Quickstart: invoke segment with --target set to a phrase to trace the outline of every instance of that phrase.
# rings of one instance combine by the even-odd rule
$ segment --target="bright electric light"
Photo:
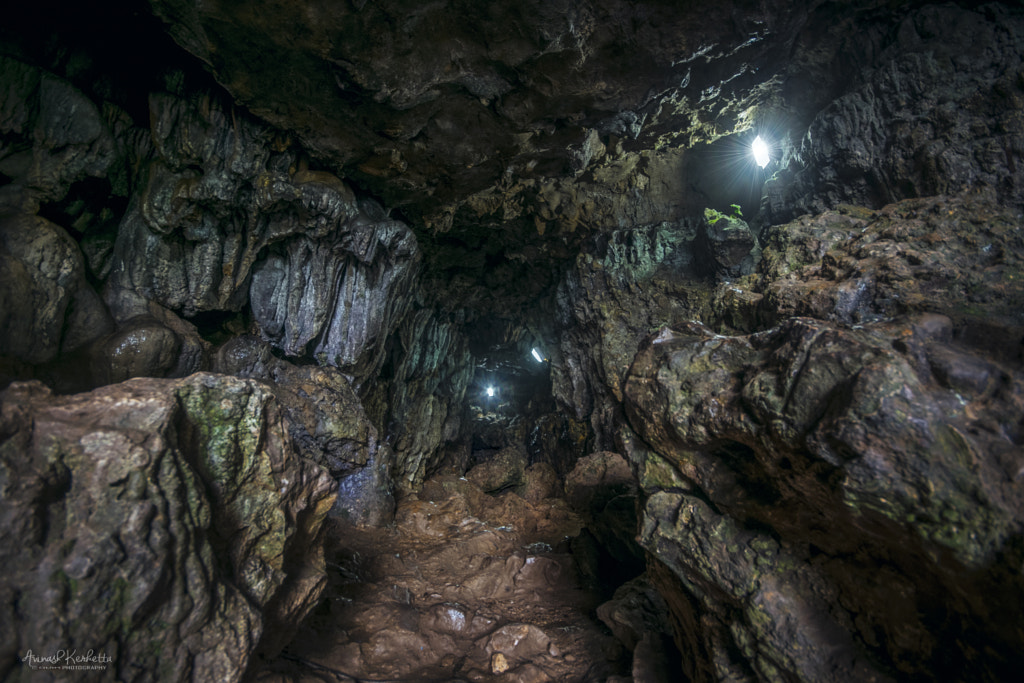
[[[535,348],[532,349],[532,354],[534,358],[535,358],[537,362],[543,362],[543,359],[539,351]]]
[[[488,386],[486,389],[486,393],[488,397],[493,397],[495,393],[495,390],[493,386]]]
[[[769,149],[767,143],[759,136],[757,136],[752,143],[752,151],[756,163],[763,169],[770,161]]]

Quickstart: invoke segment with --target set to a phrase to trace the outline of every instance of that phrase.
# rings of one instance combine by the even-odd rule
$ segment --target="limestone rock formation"
[[[472,359],[459,314],[448,314],[438,308],[418,308],[409,313],[398,329],[394,345],[385,361],[386,369],[367,397],[368,411],[378,416],[378,423],[386,425],[394,455],[394,470],[398,485],[404,489],[415,488],[440,466],[446,446],[457,441],[464,427],[464,400],[472,375]]]
[[[1010,626],[1024,596],[1024,584],[1010,567],[1019,561],[1024,499],[1020,492],[1022,396],[1019,232],[1004,212],[986,201],[938,199],[908,202],[857,217],[832,213],[773,229],[763,270],[764,306],[775,306],[776,327],[749,335],[724,336],[695,321],[663,328],[643,345],[624,386],[629,422],[653,450],[639,468],[666,467],[675,474],[641,477],[646,496],[641,543],[670,568],[689,596],[678,621],[701,624],[701,635],[683,644],[684,657],[711,663],[695,677],[730,677],[750,666],[764,680],[787,673],[808,680],[858,680],[865,677],[918,676],[941,669],[963,678],[999,679],[1018,666],[1019,646]],[[888,558],[885,570],[849,558],[857,555]],[[943,275],[952,262],[968,269],[953,280]],[[943,643],[955,637],[962,645],[952,655]]]
[[[536,681],[561,678],[647,681],[1010,680],[1022,666],[1024,347],[1024,8],[1013,2],[771,0],[703,3],[650,0],[497,0],[493,2],[140,0],[38,0],[2,11],[0,44],[0,385],[36,379],[47,384],[12,384],[2,396],[3,566],[16,568],[0,586],[5,676],[27,678],[15,655],[61,646],[108,648],[116,661],[99,679],[233,679],[269,663],[263,674]],[[316,600],[323,581],[316,527],[330,507],[337,518],[330,594],[287,659],[266,662]],[[769,141],[771,159],[762,169],[749,155],[755,134]],[[574,610],[601,604],[611,637]]]
[[[111,329],[112,322],[99,297],[86,280],[81,252],[66,231],[43,218],[24,214],[14,214],[0,218],[0,281],[6,293],[0,304],[0,325],[4,329],[0,341],[0,353],[30,364],[38,364],[52,360],[61,352],[73,352]]]
[[[409,302],[408,291],[418,272],[419,254],[414,236],[401,222],[390,219],[372,200],[358,202],[349,187],[331,173],[312,170],[294,151],[275,143],[268,128],[206,96],[184,100],[156,93],[150,99],[152,148],[143,159],[137,190],[119,228],[110,271],[110,285],[137,294],[187,316],[206,311],[237,311],[248,303],[264,337],[290,356],[313,355],[360,378],[372,375],[379,366],[383,339],[398,326]]]
[[[34,680],[36,673],[24,656],[28,650],[43,658],[62,650],[93,651],[108,658],[104,667],[84,673],[84,680],[240,680],[257,654],[274,655],[315,604],[325,584],[320,527],[335,498],[335,484],[318,466],[296,454],[279,409],[268,388],[251,381],[199,373],[185,380],[138,379],[70,397],[57,397],[38,382],[14,383],[0,395],[2,418],[3,541],[0,546],[5,575],[0,626],[4,633],[2,674],[6,680]]]
[[[72,184],[85,178],[106,176],[116,158],[115,143],[98,107],[74,86],[50,73],[5,55],[0,55],[0,128],[4,135],[0,145],[0,173],[8,180],[0,190],[0,213],[13,211],[35,214],[42,202],[62,199]]]
[[[734,278],[751,274],[761,258],[757,237],[739,215],[726,215],[711,209],[705,209],[704,220],[700,224],[700,240],[701,254],[708,263],[703,264],[705,270],[721,278]]]
[[[288,419],[289,432],[297,451],[303,456],[317,463],[340,484],[335,512],[355,524],[381,526],[393,520],[394,508],[392,473],[394,456],[367,416],[359,399],[346,377],[336,367],[298,366],[274,356],[268,343],[252,336],[243,335],[226,342],[214,353],[213,370],[226,374],[259,380],[269,386]]]
[[[1003,203],[1020,207],[1024,201],[1024,166],[1020,162],[1024,149],[1024,63],[1021,59],[1024,31],[1002,5],[990,4],[977,10],[948,4],[925,7],[901,20],[898,25],[871,38],[856,49],[874,51],[870,61],[853,67],[848,89],[816,114],[802,138],[784,155],[782,172],[766,185],[767,220],[778,223],[804,213],[814,213],[846,203],[878,207],[903,198],[958,193],[978,185],[993,189]]]

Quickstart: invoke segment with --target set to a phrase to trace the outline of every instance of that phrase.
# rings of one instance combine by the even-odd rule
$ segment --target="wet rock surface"
[[[580,532],[582,522],[560,497],[528,501],[511,490],[492,496],[464,477],[442,475],[426,480],[421,491],[399,502],[395,527],[367,531],[336,525],[332,529],[333,554],[328,559],[329,586],[323,602],[279,661],[268,666],[257,681],[313,681],[336,675],[363,679],[440,681],[595,681],[630,672],[630,655],[638,637],[648,632],[662,633],[655,616],[642,614],[646,602],[624,594],[606,611],[627,642],[619,643],[593,615],[602,598],[582,588],[572,556],[567,553],[567,540]]]
[[[310,474],[309,504],[320,515],[337,485],[330,594],[287,656],[264,675],[333,678],[346,666],[366,676],[431,676],[441,680],[931,680],[1012,681],[1022,663],[1022,341],[1024,337],[1021,218],[1024,13],[1012,2],[664,2],[374,3],[42,0],[3,12],[0,30],[0,383],[37,378],[61,393],[107,388],[60,398],[33,384],[14,384],[4,396],[3,451],[11,534],[2,628],[34,648],[100,638],[121,656],[108,677],[229,679],[282,645],[321,589],[317,543],[301,540],[294,476]],[[236,489],[222,481],[236,460],[274,472],[286,450],[306,464]],[[754,133],[770,138],[771,160],[763,173],[747,159]],[[155,512],[132,518],[139,495]],[[668,627],[684,657],[672,657]]]
[[[627,419],[652,452],[624,444],[639,469],[644,498],[640,543],[669,567],[689,597],[674,609],[679,623],[701,623],[684,648],[684,660],[708,662],[706,671],[692,670],[694,678],[726,679],[752,667],[756,676],[771,680],[780,670],[808,680],[896,680],[942,670],[956,678],[998,680],[1019,666],[1019,644],[1011,626],[1024,595],[1024,586],[1015,570],[1024,515],[1020,486],[1022,405],[1019,220],[985,199],[934,199],[903,202],[876,213],[849,211],[804,219],[770,231],[759,280],[746,282],[765,294],[750,301],[765,320],[783,320],[769,329],[745,335],[724,335],[698,322],[678,322],[647,338],[633,364],[624,388]]]
[[[257,655],[275,655],[316,603],[326,583],[320,529],[335,497],[335,484],[316,464],[296,454],[275,401],[267,388],[251,381],[199,373],[185,380],[140,379],[69,397],[57,397],[38,382],[12,384],[0,395],[3,541],[0,550],[6,575],[2,585],[3,677],[7,680],[36,680],[38,675],[22,659],[29,650],[43,657],[61,650],[103,653],[109,665],[82,673],[82,680],[240,680]]]
[[[349,380],[335,367],[299,366],[274,356],[269,343],[247,334],[231,340],[217,349],[212,360],[215,371],[240,377],[256,379],[268,385],[288,419],[289,432],[298,452],[317,463],[340,484],[335,513],[358,525],[381,526],[393,520],[394,504],[390,467],[394,457],[367,416]]]
[[[1021,207],[1024,167],[1019,161],[1024,150],[1024,128],[1021,113],[1024,108],[1024,63],[1021,59],[1024,31],[1014,15],[996,3],[974,8],[946,4],[921,8],[887,30],[862,34],[859,52],[872,53],[867,63],[853,63],[846,91],[815,115],[803,137],[784,153],[782,172],[766,184],[766,208],[770,222],[781,222],[803,213],[817,213],[845,202],[877,208],[897,200],[911,197],[958,193],[981,184],[996,192],[1001,203]]]

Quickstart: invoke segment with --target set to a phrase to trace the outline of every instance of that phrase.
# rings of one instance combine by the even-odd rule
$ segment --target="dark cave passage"
[[[1013,2],[763,0],[759,3],[561,0],[471,2],[212,0],[49,0],[0,11],[0,566],[0,683],[46,680],[119,681],[462,681],[618,683],[1012,681],[1024,660],[1024,147],[1024,8]]]

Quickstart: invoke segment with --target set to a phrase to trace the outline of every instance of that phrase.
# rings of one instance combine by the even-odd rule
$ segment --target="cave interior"
[[[1024,662],[1024,7],[1018,2],[899,0],[516,0],[250,0],[41,0],[4,10],[0,30],[0,440],[0,680],[173,681],[841,682],[1016,680]]]

